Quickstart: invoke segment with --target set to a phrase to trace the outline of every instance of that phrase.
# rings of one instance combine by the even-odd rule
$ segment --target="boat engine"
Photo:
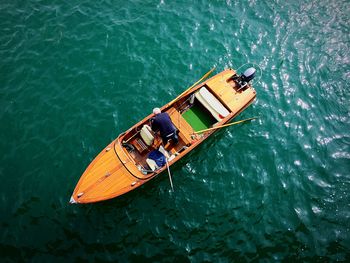
[[[252,80],[255,77],[256,69],[252,67],[250,68],[249,68],[241,75],[242,81],[248,82]]]
[[[239,76],[237,76],[233,78],[239,86],[239,87],[238,91],[246,87],[249,82],[255,77],[256,69],[252,67],[246,70]]]

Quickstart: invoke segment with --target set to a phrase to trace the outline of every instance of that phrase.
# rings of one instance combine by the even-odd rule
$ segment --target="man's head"
[[[155,108],[154,107],[153,112],[155,115],[162,113],[161,112],[160,108]]]

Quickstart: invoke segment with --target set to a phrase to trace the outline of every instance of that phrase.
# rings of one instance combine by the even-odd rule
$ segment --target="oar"
[[[173,184],[171,175],[169,166],[168,162],[168,158],[164,157],[166,158],[166,164],[168,172],[170,182],[173,193],[174,191]]]
[[[167,104],[169,105],[173,103],[175,101],[180,97],[184,95],[191,89],[203,80],[207,78],[216,68],[217,67],[213,67],[212,69],[205,74],[196,82],[190,87],[183,92],[173,100],[169,103]]]
[[[201,130],[193,133],[193,134],[197,134],[202,133],[208,131],[217,129],[230,126],[242,123],[248,121],[259,118],[257,117],[254,117],[246,119],[231,123],[215,127],[214,127],[207,129]]]

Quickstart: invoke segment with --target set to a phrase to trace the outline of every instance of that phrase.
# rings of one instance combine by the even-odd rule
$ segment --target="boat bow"
[[[118,139],[109,145],[102,151],[100,153],[87,168],[80,179],[75,189],[71,198],[70,203],[87,203],[100,201],[112,198],[127,192],[144,183],[142,179],[142,175],[134,164],[131,164],[129,159],[125,158],[121,159],[122,157],[118,155],[117,149],[119,144]],[[125,165],[134,166],[133,172],[127,169]],[[138,173],[137,176],[131,172]]]

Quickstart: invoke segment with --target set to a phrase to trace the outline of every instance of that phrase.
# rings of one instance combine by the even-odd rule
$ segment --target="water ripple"
[[[0,71],[1,133],[0,148],[2,152],[0,174],[2,180],[0,202],[1,247],[5,261],[79,260],[138,261],[251,261],[256,260],[347,261],[349,248],[349,201],[350,171],[349,106],[348,83],[350,78],[348,25],[350,6],[347,1],[306,1],[302,2],[260,1],[229,1],[223,2],[204,2],[199,5],[191,2],[146,1],[74,3],[68,1],[48,3],[33,1],[20,4],[16,2],[0,4]],[[154,106],[162,105],[178,94],[215,65],[219,71],[227,67],[237,68],[248,62],[257,62],[263,71],[262,78],[254,83],[258,96],[256,102],[236,119],[260,115],[259,119],[251,123],[232,127],[217,133],[192,153],[172,167],[175,192],[171,192],[166,173],[133,193],[104,203],[85,206],[68,206],[67,201],[81,173],[98,152],[120,133],[148,114]]]

